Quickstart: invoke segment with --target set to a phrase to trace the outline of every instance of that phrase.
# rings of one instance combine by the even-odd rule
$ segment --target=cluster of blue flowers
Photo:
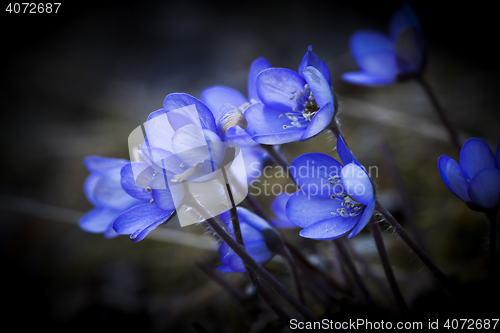
[[[261,166],[269,158],[264,145],[276,145],[309,139],[320,133],[335,120],[335,99],[328,67],[313,51],[310,45],[296,72],[290,69],[273,67],[265,58],[256,59],[249,68],[247,96],[229,87],[217,85],[203,90],[199,99],[184,93],[174,93],[166,96],[162,108],[150,114],[144,126],[146,137],[138,152],[143,162],[137,162],[93,156],[86,159],[85,164],[90,173],[84,185],[85,195],[95,207],[80,220],[80,227],[89,232],[104,233],[105,237],[128,234],[133,241],[140,241],[158,226],[166,222],[176,211],[176,203],[190,193],[168,187],[168,180],[180,181],[198,179],[205,180],[204,176],[222,167],[223,151],[217,148],[218,143],[230,142],[240,146],[247,171],[254,171],[256,164]],[[292,175],[300,190],[290,195],[285,193],[276,197],[271,206],[276,217],[268,221],[239,206],[237,210],[246,251],[259,263],[266,264],[278,250],[267,241],[266,235],[278,228],[302,228],[299,236],[320,240],[336,239],[345,235],[349,238],[358,235],[371,219],[376,205],[376,191],[370,176],[348,148],[343,137],[339,135],[337,139],[337,151],[342,163],[327,155],[316,153],[303,154],[292,162]],[[392,17],[388,36],[370,31],[357,32],[351,39],[351,51],[361,70],[344,74],[342,78],[351,83],[374,86],[390,84],[421,75],[426,61],[425,45],[421,25],[411,8],[405,3]],[[448,156],[439,158],[439,171],[444,182],[460,199],[476,210],[497,210],[500,203],[500,144],[495,156],[486,143],[479,139],[471,139],[464,144],[460,156],[460,165]],[[222,264],[218,269],[224,272],[241,272],[245,270],[243,261],[223,242],[219,248]],[[231,234],[235,234],[227,211],[219,216]],[[241,176],[241,184],[251,181],[255,173],[249,172]]]

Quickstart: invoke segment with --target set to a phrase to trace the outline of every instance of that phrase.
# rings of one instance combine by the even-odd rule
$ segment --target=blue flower
[[[120,181],[120,171],[128,162],[127,160],[94,156],[89,156],[84,159],[84,164],[91,173],[84,182],[84,192],[89,202],[96,207],[90,211],[81,218],[79,222],[80,227],[87,232],[98,233],[103,233],[106,238],[116,237],[117,235],[113,228],[113,223],[116,217],[123,212],[141,203],[142,202],[128,195],[121,186]]]
[[[255,141],[264,144],[279,144],[308,139],[320,133],[325,127],[329,125],[334,115],[334,98],[330,85],[330,74],[328,68],[320,58],[312,52],[311,45],[300,64],[298,73],[289,69],[281,68],[271,68],[264,70],[256,78],[257,93],[261,102],[253,104],[244,112],[248,123],[247,131]]]
[[[373,31],[361,31],[356,33],[351,37],[350,44],[351,52],[361,70],[357,72],[351,72],[341,75],[344,80],[355,84],[371,86],[386,85],[395,83],[396,81],[418,75],[423,71],[426,60],[425,42],[423,36],[421,25],[415,13],[406,2],[393,15],[390,23],[389,36]]]
[[[288,201],[286,207],[287,216],[291,222],[304,229],[299,232],[301,237],[323,240],[336,239],[349,233],[348,238],[356,236],[366,225],[369,221],[375,208],[374,189],[370,178],[366,171],[352,154],[345,144],[340,135],[337,141],[337,151],[344,165],[328,155],[316,153],[305,154],[298,157],[293,161],[291,171],[295,181],[301,189],[293,194]]]
[[[500,205],[500,144],[497,146],[496,157],[488,145],[483,140],[476,138],[471,138],[465,142],[461,149],[459,159],[460,165],[454,160],[448,156],[442,155],[438,161],[438,166],[441,177],[446,186],[460,199],[466,203],[473,209],[478,210],[488,210],[496,208]]]
[[[256,261],[264,266],[280,249],[281,245],[281,239],[278,232],[268,223],[263,219],[246,209],[241,207],[237,207],[237,211],[239,219],[242,236],[246,252]],[[244,265],[240,258],[226,243],[222,243],[219,247],[220,258],[223,264],[217,268],[220,272],[245,272]],[[234,238],[234,232],[231,221],[229,212],[225,212],[219,216],[226,225],[230,233]]]
[[[296,228],[297,226],[291,222],[288,218],[286,214],[286,205],[291,195],[285,192],[283,192],[276,197],[271,204],[271,208],[276,217],[276,218],[270,220],[274,227],[286,229],[292,228]]]

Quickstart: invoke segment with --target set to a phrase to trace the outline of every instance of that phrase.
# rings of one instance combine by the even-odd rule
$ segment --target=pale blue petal
[[[396,80],[398,73],[399,75],[400,70],[397,63],[396,55],[394,50],[389,50],[387,51],[374,53],[364,56],[360,56],[357,60],[358,66],[365,72],[374,76],[377,76],[387,80]]]
[[[350,83],[367,86],[381,86],[393,84],[396,82],[396,76],[390,77],[382,77],[371,74],[361,71],[357,72],[350,72],[342,74],[342,79]]]
[[[292,194],[286,205],[286,211],[288,219],[297,226],[305,228],[319,221],[333,217],[332,212],[335,213],[337,209],[341,207],[342,200],[338,199],[325,198],[312,196],[301,190],[300,190]]]
[[[334,107],[332,103],[327,103],[315,114],[310,123],[306,128],[300,140],[305,140],[310,138],[322,132],[330,123],[333,118],[335,112]]]
[[[292,176],[299,187],[305,192],[318,197],[330,198],[333,193],[339,195],[344,192],[342,185],[337,184],[337,180],[333,177],[340,175],[343,166],[336,160],[328,155],[317,153],[308,153],[299,156],[293,161],[290,170]]]
[[[277,218],[275,219],[271,219],[271,223],[278,228],[296,228],[297,226],[291,222],[288,218],[286,214],[286,205],[291,195],[285,192],[284,192],[275,197],[271,205],[271,209]]]
[[[131,196],[137,199],[144,201],[148,201],[152,199],[152,195],[151,190],[147,191],[146,186],[142,187],[138,186],[138,183],[142,185],[149,185],[152,179],[153,171],[155,171],[145,163],[137,162],[133,162],[125,165],[121,170],[121,186],[126,193]]]
[[[346,234],[359,222],[360,216],[344,218],[339,216],[326,219],[319,221],[301,230],[299,233],[300,236],[306,238],[310,238],[318,240],[328,240],[340,238]]]
[[[304,92],[304,88],[306,81],[297,73],[289,69],[281,68],[271,68],[263,71],[257,76],[257,92],[262,102],[268,107],[280,111],[289,112],[295,107],[300,110],[303,106],[291,96],[296,96],[299,92]],[[295,95],[292,94],[293,91]]]
[[[348,236],[348,238],[351,238],[357,235],[366,225],[370,220],[373,214],[375,207],[375,200],[373,199],[364,209],[363,213],[358,223]]]
[[[326,80],[329,87],[331,83],[330,73],[327,65],[321,60],[319,56],[318,56],[312,52],[312,45],[310,45],[299,66],[298,73],[304,76],[303,72],[306,67],[311,66],[315,68],[323,75]]]
[[[264,219],[248,210],[242,207],[237,207],[238,216],[243,220],[243,222],[251,226],[255,229],[259,231],[261,231],[267,228],[272,228],[270,224],[264,220]]]
[[[104,233],[113,223],[114,219],[122,212],[117,210],[104,207],[98,207],[93,209],[88,212],[79,220],[79,224],[80,228],[87,232],[96,233]]]
[[[360,166],[362,166],[361,165],[354,156],[350,150],[345,143],[344,139],[340,134],[337,139],[337,143],[336,148],[337,146],[337,152],[340,158],[344,165],[346,165],[350,163],[354,163]]]
[[[207,88],[201,92],[200,97],[201,102],[205,104],[211,111],[214,117],[217,118],[217,115],[224,104],[229,103],[239,108],[243,105],[248,102],[247,98],[243,94],[236,90],[232,88],[220,85]]]
[[[230,128],[229,128],[226,133],[226,140],[229,142],[235,143],[242,147],[247,146],[247,147],[254,146],[258,145],[258,143],[254,141],[248,132],[240,127],[241,126],[234,126]]]
[[[214,117],[212,113],[208,107],[200,101],[194,97],[190,95],[183,93],[172,93],[167,96],[164,101],[163,106],[164,110],[168,113],[178,110],[182,113],[187,112],[189,117],[196,123],[201,125],[202,128],[210,130],[216,133],[216,127]],[[196,114],[192,114],[192,109],[189,107],[193,105],[195,106]],[[169,118],[170,122],[174,120]],[[196,116],[198,120],[195,119]],[[183,127],[179,126],[178,128]]]
[[[259,73],[266,69],[271,68],[271,64],[265,58],[261,57],[252,62],[249,72],[248,77],[248,98],[252,104],[261,100],[260,99],[257,93],[256,80]]]
[[[312,67],[306,67],[303,71],[303,76],[307,83],[310,89],[314,96],[315,100],[317,104],[320,108],[329,103],[333,104],[334,100],[332,99],[334,98],[329,84],[323,75],[316,68]]]
[[[164,222],[170,217],[173,211],[166,211],[159,208],[153,204],[148,203],[139,205],[128,210],[119,215],[115,220],[113,226],[115,230],[118,234],[130,234],[132,239],[143,238],[144,234],[140,232],[146,231],[148,232],[153,230],[149,227],[153,226],[155,227]]]
[[[353,34],[350,39],[350,49],[353,56],[357,62],[360,58],[371,55],[376,53],[389,51],[394,48],[394,43],[385,35],[378,32],[372,31],[361,31]]]
[[[479,205],[487,209],[492,209],[496,207],[500,204],[500,171],[494,168],[483,168],[471,179],[468,191],[469,196],[475,204]]]
[[[102,206],[122,210],[129,208],[133,204],[137,202],[137,200],[126,193],[121,186],[121,180],[120,169],[113,169],[107,173],[96,183],[93,194],[94,202],[96,206]]]
[[[99,174],[103,174],[113,169],[119,169],[129,162],[129,161],[122,159],[110,158],[98,156],[88,156],[84,158],[84,164],[87,169],[92,173]]]
[[[248,124],[247,131],[256,142],[263,144],[279,144],[292,142],[300,140],[305,128],[298,128],[290,125],[290,120],[285,116],[281,116],[282,112],[270,108],[260,102],[250,106],[246,111],[245,115]],[[282,126],[288,126],[285,128]]]
[[[341,173],[342,184],[347,193],[353,198],[360,203],[367,205],[372,201],[374,196],[373,187],[372,183],[368,175],[365,170],[361,167],[354,163],[351,163],[344,166]]]

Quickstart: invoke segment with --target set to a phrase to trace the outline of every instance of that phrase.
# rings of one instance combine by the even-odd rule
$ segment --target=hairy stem
[[[404,315],[408,314],[409,310],[407,305],[402,295],[396,280],[391,266],[390,261],[385,248],[381,232],[379,226],[376,222],[372,216],[369,222],[376,245],[381,261],[383,268],[396,302],[402,314]]]

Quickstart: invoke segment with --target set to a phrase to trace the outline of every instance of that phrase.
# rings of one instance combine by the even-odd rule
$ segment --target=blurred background
[[[442,155],[458,158],[420,85],[411,81],[387,87],[374,88],[353,86],[340,80],[341,73],[358,69],[349,52],[349,36],[359,28],[385,32],[391,15],[401,2],[358,2],[242,1],[233,5],[189,0],[180,2],[166,1],[62,3],[58,14],[1,14],[2,78],[0,135],[5,145],[2,150],[0,194],[0,248],[3,282],[4,321],[24,327],[79,331],[84,330],[250,332],[272,331],[282,328],[273,313],[257,301],[240,302],[199,268],[200,261],[212,269],[219,265],[216,244],[200,226],[164,225],[138,244],[123,236],[111,240],[79,230],[78,219],[91,208],[81,188],[88,173],[81,162],[87,154],[128,159],[127,135],[153,111],[161,108],[166,94],[183,91],[197,97],[204,88],[221,83],[246,93],[246,77],[251,62],[262,55],[274,66],[296,69],[309,45],[329,66],[333,85],[340,98],[342,128],[357,158],[365,165],[378,167],[377,188],[381,200],[412,236],[417,237],[408,220],[414,219],[427,253],[460,290],[457,299],[442,291],[425,266],[384,222],[381,227],[395,273],[414,318],[486,318],[494,313],[488,302],[492,291],[486,282],[487,222],[483,214],[472,212],[448,190],[439,177],[436,160]],[[481,137],[495,150],[500,138],[498,55],[495,44],[498,31],[493,10],[482,3],[465,6],[409,2],[421,19],[429,49],[426,77],[464,141],[470,137]],[[368,227],[349,243],[366,282],[389,318],[396,313]],[[284,235],[320,269],[348,286],[353,284],[338,265],[338,256],[330,243],[299,238],[297,229],[284,231]],[[309,294],[310,308],[318,316],[337,320],[370,316],[362,297],[354,290],[350,297],[338,295],[338,302],[328,308]],[[326,132],[308,142],[283,145],[283,150],[290,161],[302,153],[316,151],[334,155],[335,140]],[[268,267],[293,293],[288,267],[277,258]],[[390,165],[395,162],[408,199],[410,215],[405,212]],[[252,294],[244,275],[223,275],[233,286]],[[268,210],[271,198],[257,198]]]

